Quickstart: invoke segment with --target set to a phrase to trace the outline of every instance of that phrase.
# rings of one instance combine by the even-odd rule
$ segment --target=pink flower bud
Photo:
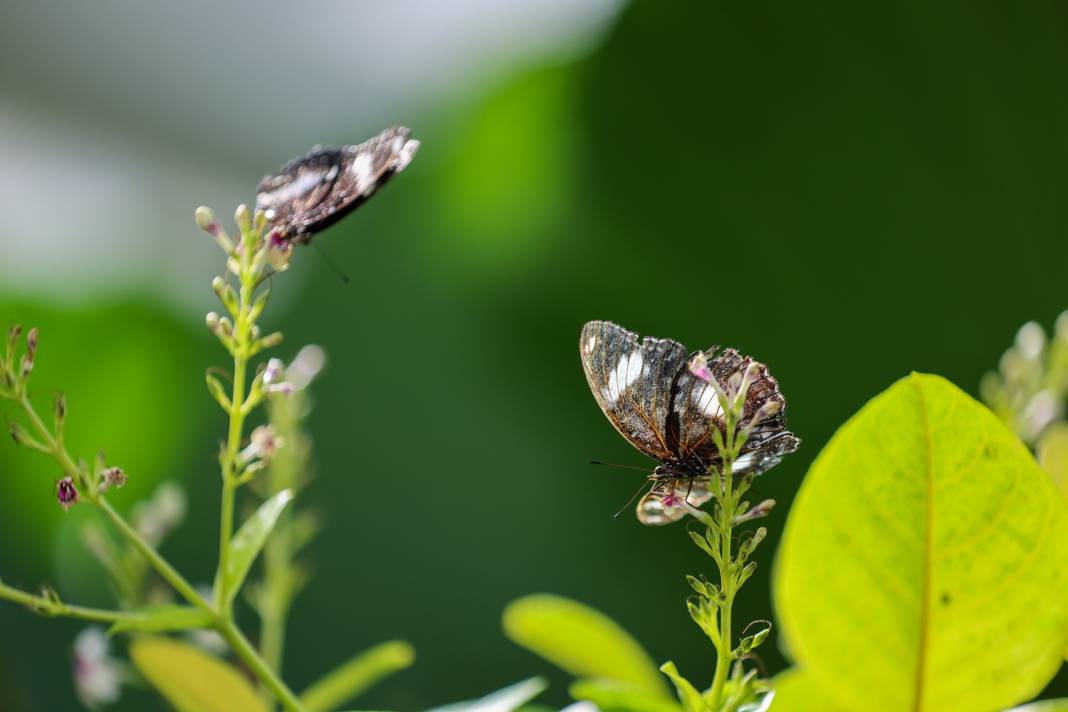
[[[60,505],[66,511],[79,502],[79,495],[71,477],[67,476],[57,481],[56,486],[57,499]]]

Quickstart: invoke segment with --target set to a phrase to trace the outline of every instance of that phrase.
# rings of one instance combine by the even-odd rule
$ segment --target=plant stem
[[[245,416],[244,405],[249,346],[252,326],[248,317],[251,300],[255,285],[250,272],[250,250],[247,245],[241,256],[241,267],[239,299],[235,320],[232,352],[234,361],[233,388],[230,401],[229,424],[227,444],[221,461],[222,487],[219,540],[219,585],[216,594],[216,606],[223,618],[230,618],[232,614],[231,599],[226,573],[228,569],[233,528],[235,498],[238,485],[236,481],[236,463],[242,439]]]
[[[6,600],[24,605],[43,615],[69,617],[93,622],[106,623],[112,623],[136,618],[136,614],[130,612],[100,609],[67,604],[55,599],[29,593],[0,583],[0,599]]]
[[[732,608],[735,592],[734,564],[732,560],[732,540],[734,512],[732,462],[727,458],[724,462],[721,484],[721,496],[719,500],[719,532],[721,545],[718,567],[723,599],[719,609],[719,641],[714,678],[710,694],[712,710],[719,710],[732,659]]]
[[[178,572],[149,544],[132,527],[110,504],[105,498],[97,493],[89,491],[86,498],[104,513],[116,528],[180,595],[190,603],[208,612],[214,612],[205,600],[197,593],[192,585]],[[67,475],[76,479],[79,475],[79,469],[65,447],[57,440],[36,411],[26,394],[22,392],[18,401],[30,421],[47,447],[50,453]]]
[[[233,651],[237,654],[272,693],[288,712],[302,712],[303,708],[299,700],[280,678],[275,675],[267,664],[259,655],[254,648],[230,619],[218,621],[217,631],[226,639]]]

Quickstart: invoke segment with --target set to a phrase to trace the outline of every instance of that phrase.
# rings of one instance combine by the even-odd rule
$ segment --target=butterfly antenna
[[[643,482],[622,507],[611,518],[616,519],[627,509],[628,509],[638,495],[645,487],[645,483]]]
[[[610,463],[594,460],[588,460],[589,464],[606,466],[615,468],[624,469],[637,470],[648,473],[648,468],[630,465]]]
[[[350,277],[342,271],[339,267],[321,247],[317,242],[310,243],[314,246],[325,262],[339,277],[344,284],[348,284],[350,281]]]

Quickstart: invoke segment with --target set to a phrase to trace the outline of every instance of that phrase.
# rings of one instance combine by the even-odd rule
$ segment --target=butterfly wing
[[[720,462],[719,452],[710,435],[709,427],[718,427],[722,434],[725,430],[724,414],[713,387],[684,368],[680,372],[674,388],[672,402],[672,425],[676,428],[679,453],[683,460],[711,464]],[[749,388],[743,410],[743,423],[752,417],[763,404],[772,401],[779,403],[779,412],[755,426],[733,466],[734,474],[760,473],[774,466],[786,455],[796,450],[800,443],[799,439],[785,428],[785,413],[786,403],[777,383],[764,364],[758,364],[759,368],[756,376]],[[713,377],[723,389],[735,374],[741,375],[754,360],[731,348],[720,351],[713,347],[704,352]]]
[[[278,174],[264,177],[257,189],[257,209],[264,210],[271,225],[281,231],[283,236],[303,242],[309,241],[312,234],[326,228],[360,206],[395,174],[407,167],[419,145],[418,141],[410,139],[410,129],[394,126],[362,144],[340,148],[317,149],[283,167]]]
[[[583,327],[580,338],[580,351],[587,380],[597,402],[614,427],[634,446],[647,455],[661,461],[675,460],[676,454],[667,429],[672,386],[679,371],[686,362],[686,351],[682,345],[670,339],[647,337],[640,341],[638,335],[608,321],[591,321]]]

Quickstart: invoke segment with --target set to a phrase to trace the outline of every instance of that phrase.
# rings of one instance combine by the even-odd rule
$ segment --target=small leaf
[[[659,695],[652,695],[641,689],[614,680],[596,679],[584,679],[574,682],[568,690],[573,699],[591,701],[601,710],[626,710],[630,712],[684,712],[682,707],[672,700],[668,700]]]
[[[330,712],[368,689],[380,680],[412,665],[415,659],[415,651],[408,643],[401,641],[388,641],[355,656],[317,681],[301,695],[301,701],[307,712]]]
[[[783,638],[812,683],[831,692],[843,709],[869,709],[877,689],[879,710],[920,712],[1004,709],[1035,697],[1058,670],[1068,639],[1068,520],[1063,499],[1020,440],[990,411],[941,377],[913,373],[868,403],[836,433],[811,467],[794,502],[778,554],[774,592]]]
[[[659,669],[671,679],[676,688],[678,696],[683,705],[688,712],[703,712],[707,709],[702,694],[686,679],[679,673],[674,663],[670,661],[663,664]]]
[[[651,658],[629,634],[608,617],[585,605],[563,597],[547,594],[535,594],[517,600],[508,605],[503,615],[503,625],[506,635],[514,642],[546,659],[575,676],[610,679],[625,683],[652,696],[670,699],[668,691]]]
[[[231,603],[239,591],[254,562],[264,545],[279,516],[286,506],[293,498],[293,491],[283,490],[264,502],[259,508],[242,526],[232,539],[228,563],[227,572],[216,572],[215,588],[217,592],[224,579],[227,593],[225,604]]]
[[[542,678],[534,677],[497,691],[477,700],[456,703],[432,709],[428,712],[514,712],[539,694],[548,686]]]
[[[211,617],[205,611],[191,606],[171,605],[144,607],[133,612],[134,617],[121,620],[113,624],[108,631],[110,636],[122,632],[134,630],[142,632],[159,632],[200,628],[208,628],[211,624]]]
[[[178,712],[266,712],[267,708],[246,679],[232,667],[190,645],[166,638],[146,637],[133,640],[130,646],[130,656],[137,669]]]

